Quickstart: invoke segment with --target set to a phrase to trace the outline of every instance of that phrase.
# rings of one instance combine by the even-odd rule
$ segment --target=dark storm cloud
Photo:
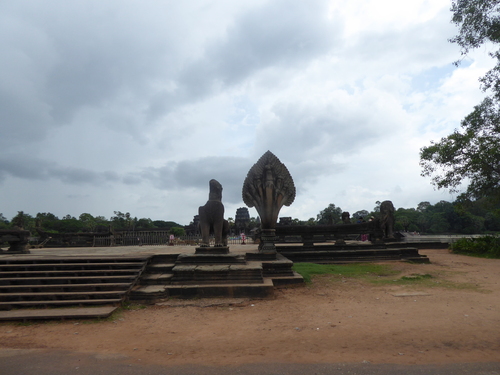
[[[208,190],[208,182],[212,179],[218,180],[224,188],[224,200],[231,204],[241,202],[241,193],[244,180],[251,167],[257,162],[261,155],[254,159],[237,157],[207,157],[194,160],[187,160],[176,162],[157,168],[148,168],[140,173],[130,176],[134,181],[151,182],[158,188],[162,190],[196,189],[202,191]],[[315,181],[319,176],[341,170],[343,166],[329,162],[316,161],[313,163],[303,160],[295,163],[284,159],[280,159],[288,168],[298,189],[302,189],[302,185]]]
[[[97,4],[93,2],[21,2],[0,5],[0,34],[0,46],[2,50],[0,78],[0,123],[4,134],[3,139],[9,139],[10,143],[30,140],[44,136],[48,128],[69,124],[80,110],[87,108],[107,108],[124,95],[128,95],[129,99],[136,97],[138,105],[148,97],[151,83],[156,79],[167,80],[177,50],[176,43],[161,22],[151,22],[133,11],[137,4],[123,2],[118,8],[116,2]],[[159,3],[140,6],[152,18],[157,18],[165,11]],[[121,123],[109,123],[105,125],[120,130]]]
[[[68,166],[62,166],[57,163],[34,159],[29,159],[22,157],[11,155],[7,158],[0,158],[0,176],[10,176],[26,180],[44,180],[55,179],[70,184],[102,184],[106,182],[119,181],[119,176],[113,172],[97,172],[83,168]]]
[[[228,202],[237,202],[241,201],[241,191],[244,179],[251,166],[248,159],[236,157],[206,157],[201,159],[172,162],[162,167],[156,168],[149,168],[134,177],[138,177],[143,181],[150,181],[158,188],[164,190],[193,189],[208,190],[208,184],[211,179],[216,179],[222,184],[224,191],[224,200]]]
[[[316,56],[326,53],[331,49],[339,30],[335,23],[327,19],[326,3],[322,1],[301,2],[273,1],[232,17],[226,32],[215,36],[209,34],[205,45],[191,43],[195,34],[176,18],[176,14],[184,12],[172,4],[167,5],[157,2],[141,5],[139,14],[134,1],[118,7],[113,3],[96,6],[93,2],[74,2],[32,3],[28,6],[3,5],[2,10],[6,21],[0,29],[3,35],[1,44],[4,53],[3,74],[16,77],[14,92],[11,87],[1,89],[0,120],[5,140],[9,139],[10,144],[44,138],[48,128],[69,125],[79,111],[87,109],[120,111],[123,105],[134,107],[137,113],[144,111],[149,121],[125,125],[119,121],[106,121],[103,125],[121,131],[131,131],[130,127],[151,126],[160,116],[219,92],[221,88],[239,84],[257,72],[270,67],[296,67],[307,63]],[[119,102],[123,97],[127,98],[124,104]]]

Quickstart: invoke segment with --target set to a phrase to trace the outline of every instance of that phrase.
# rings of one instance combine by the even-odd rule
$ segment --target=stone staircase
[[[150,256],[90,257],[75,257],[58,257],[42,258],[24,257],[6,258],[0,259],[0,320],[20,320],[66,318],[106,318],[121,305],[137,282],[141,274],[145,269]]]
[[[125,301],[144,303],[153,303],[169,298],[200,298],[223,297],[252,298],[273,298],[275,287],[279,287],[304,284],[303,278],[292,270],[293,262],[278,254],[272,259],[261,260],[258,253],[232,254],[223,254],[197,253],[191,254],[167,254],[136,256],[67,256],[38,257],[26,256],[0,258],[0,320],[71,319],[84,319],[105,318],[109,316]]]
[[[303,284],[303,278],[291,270],[292,262],[278,254],[276,259],[265,261],[256,259],[255,254],[237,254],[223,253],[219,254],[193,253],[195,254],[165,255],[157,255],[153,256],[138,285],[134,287],[129,296],[130,301],[142,303],[154,303],[165,298],[203,298],[222,297],[255,298],[274,298],[274,288],[297,284]]]
[[[405,261],[417,263],[429,263],[427,256],[419,254],[418,249],[413,247],[395,247],[358,245],[346,245],[342,246],[332,245],[316,246],[311,249],[305,249],[301,246],[290,246],[282,245],[277,247],[279,252],[294,262],[305,262],[322,264],[335,263],[352,263],[365,262],[388,261]]]

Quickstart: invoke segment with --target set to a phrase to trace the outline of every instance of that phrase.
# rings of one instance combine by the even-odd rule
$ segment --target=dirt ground
[[[402,273],[392,277],[396,280],[406,274],[429,274],[434,277],[424,284],[405,285],[391,284],[375,286],[359,279],[336,277],[316,277],[311,286],[278,290],[274,300],[211,300],[173,301],[141,309],[125,310],[108,321],[94,322],[74,321],[38,323],[27,325],[16,323],[0,323],[0,349],[62,349],[80,352],[95,353],[102,358],[124,358],[132,363],[171,364],[235,365],[258,362],[307,363],[366,362],[375,363],[428,364],[500,361],[500,260],[481,259],[450,254],[445,250],[422,250],[431,260],[432,264],[390,263]]]

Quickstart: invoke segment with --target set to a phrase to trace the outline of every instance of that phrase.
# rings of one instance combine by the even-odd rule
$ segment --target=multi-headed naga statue
[[[249,171],[243,185],[242,195],[244,203],[250,207],[255,207],[260,217],[263,237],[272,237],[275,229],[280,209],[284,205],[289,206],[294,202],[296,191],[291,175],[285,165],[271,152],[267,151]]]
[[[262,229],[274,229],[276,225],[280,209],[284,205],[289,206],[294,202],[296,191],[291,175],[285,165],[271,152],[267,151],[249,171],[243,185],[243,190],[242,194],[244,203],[250,207],[255,207],[259,214],[262,226]]]

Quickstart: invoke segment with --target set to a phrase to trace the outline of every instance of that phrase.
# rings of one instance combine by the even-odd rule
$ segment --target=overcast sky
[[[132,216],[189,223],[208,198],[208,181],[213,178],[222,183],[226,218],[235,216],[236,208],[245,206],[240,194],[246,173],[265,151],[270,150],[288,167],[298,191],[294,204],[281,210],[280,215],[307,220],[332,203],[346,211],[371,210],[377,200],[392,200],[396,208],[416,207],[419,202],[456,199],[446,191],[435,191],[428,178],[420,177],[419,149],[451,133],[482,98],[478,78],[493,64],[485,49],[474,52],[457,68],[451,63],[461,57],[457,46],[446,41],[458,31],[451,22],[450,0],[307,0],[196,0],[176,1],[8,0],[0,2],[0,211],[10,220],[20,209],[28,213],[51,212],[60,217],[69,214],[77,217],[84,212],[109,218],[115,211],[130,212]]]

